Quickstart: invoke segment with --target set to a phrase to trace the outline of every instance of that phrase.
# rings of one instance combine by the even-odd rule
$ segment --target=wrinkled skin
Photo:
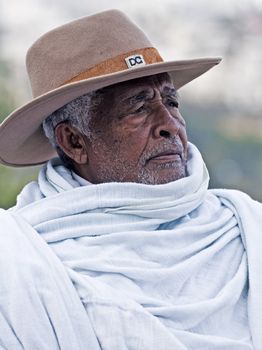
[[[182,178],[186,175],[187,145],[187,138],[185,122],[179,111],[177,96],[168,74],[164,73],[117,84],[104,89],[101,100],[92,115],[89,124],[89,137],[84,136],[83,148],[87,155],[86,162],[75,162],[75,171],[81,176],[93,183],[118,182],[133,182],[149,184],[162,184]]]

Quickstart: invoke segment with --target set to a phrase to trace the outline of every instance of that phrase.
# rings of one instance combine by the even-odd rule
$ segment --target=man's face
[[[184,120],[179,112],[176,92],[167,73],[152,76],[122,83],[103,89],[101,101],[92,114],[89,125],[90,136],[85,138],[88,157],[86,172],[89,181],[93,183],[116,182],[134,182],[148,184],[162,184],[182,178],[186,175],[187,143],[187,138]]]

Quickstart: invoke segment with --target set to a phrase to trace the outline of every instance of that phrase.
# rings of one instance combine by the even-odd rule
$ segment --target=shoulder
[[[252,198],[247,194],[241,191],[237,190],[216,189],[214,190],[209,190],[212,194],[216,196],[224,206],[231,208],[239,218],[247,218],[252,219],[250,218],[256,219],[257,223],[258,221],[262,227],[262,204],[256,200]]]
[[[34,181],[27,184],[18,195],[16,205],[10,210],[14,211],[23,207],[34,202],[44,198],[44,196],[39,187],[38,182]]]

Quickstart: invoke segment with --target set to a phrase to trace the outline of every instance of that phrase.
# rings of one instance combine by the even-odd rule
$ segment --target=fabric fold
[[[162,185],[149,185],[130,183],[113,183],[94,185],[89,183],[61,165],[58,159],[50,161],[40,171],[38,183],[30,183],[20,194],[16,207],[11,210],[12,215],[19,220],[23,220],[38,236],[61,264],[68,279],[73,286],[93,330],[100,348],[106,350],[139,349],[231,349],[252,349],[252,340],[256,349],[261,349],[262,342],[260,338],[261,318],[258,313],[261,308],[261,284],[262,278],[258,277],[259,246],[261,238],[261,205],[237,192],[224,190],[208,190],[209,175],[201,156],[195,145],[189,144],[189,156],[186,178]]]

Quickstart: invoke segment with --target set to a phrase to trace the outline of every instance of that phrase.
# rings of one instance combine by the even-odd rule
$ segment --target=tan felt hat
[[[15,166],[25,166],[43,163],[56,155],[42,129],[42,121],[53,112],[70,101],[88,92],[117,83],[141,77],[167,72],[171,75],[177,89],[199,76],[220,62],[222,58],[205,58],[164,62],[157,50],[142,31],[123,13],[117,10],[110,10],[90,16],[81,18],[50,31],[41,37],[32,45],[27,54],[26,63],[33,94],[33,100],[13,112],[0,126],[0,162],[6,165]]]

